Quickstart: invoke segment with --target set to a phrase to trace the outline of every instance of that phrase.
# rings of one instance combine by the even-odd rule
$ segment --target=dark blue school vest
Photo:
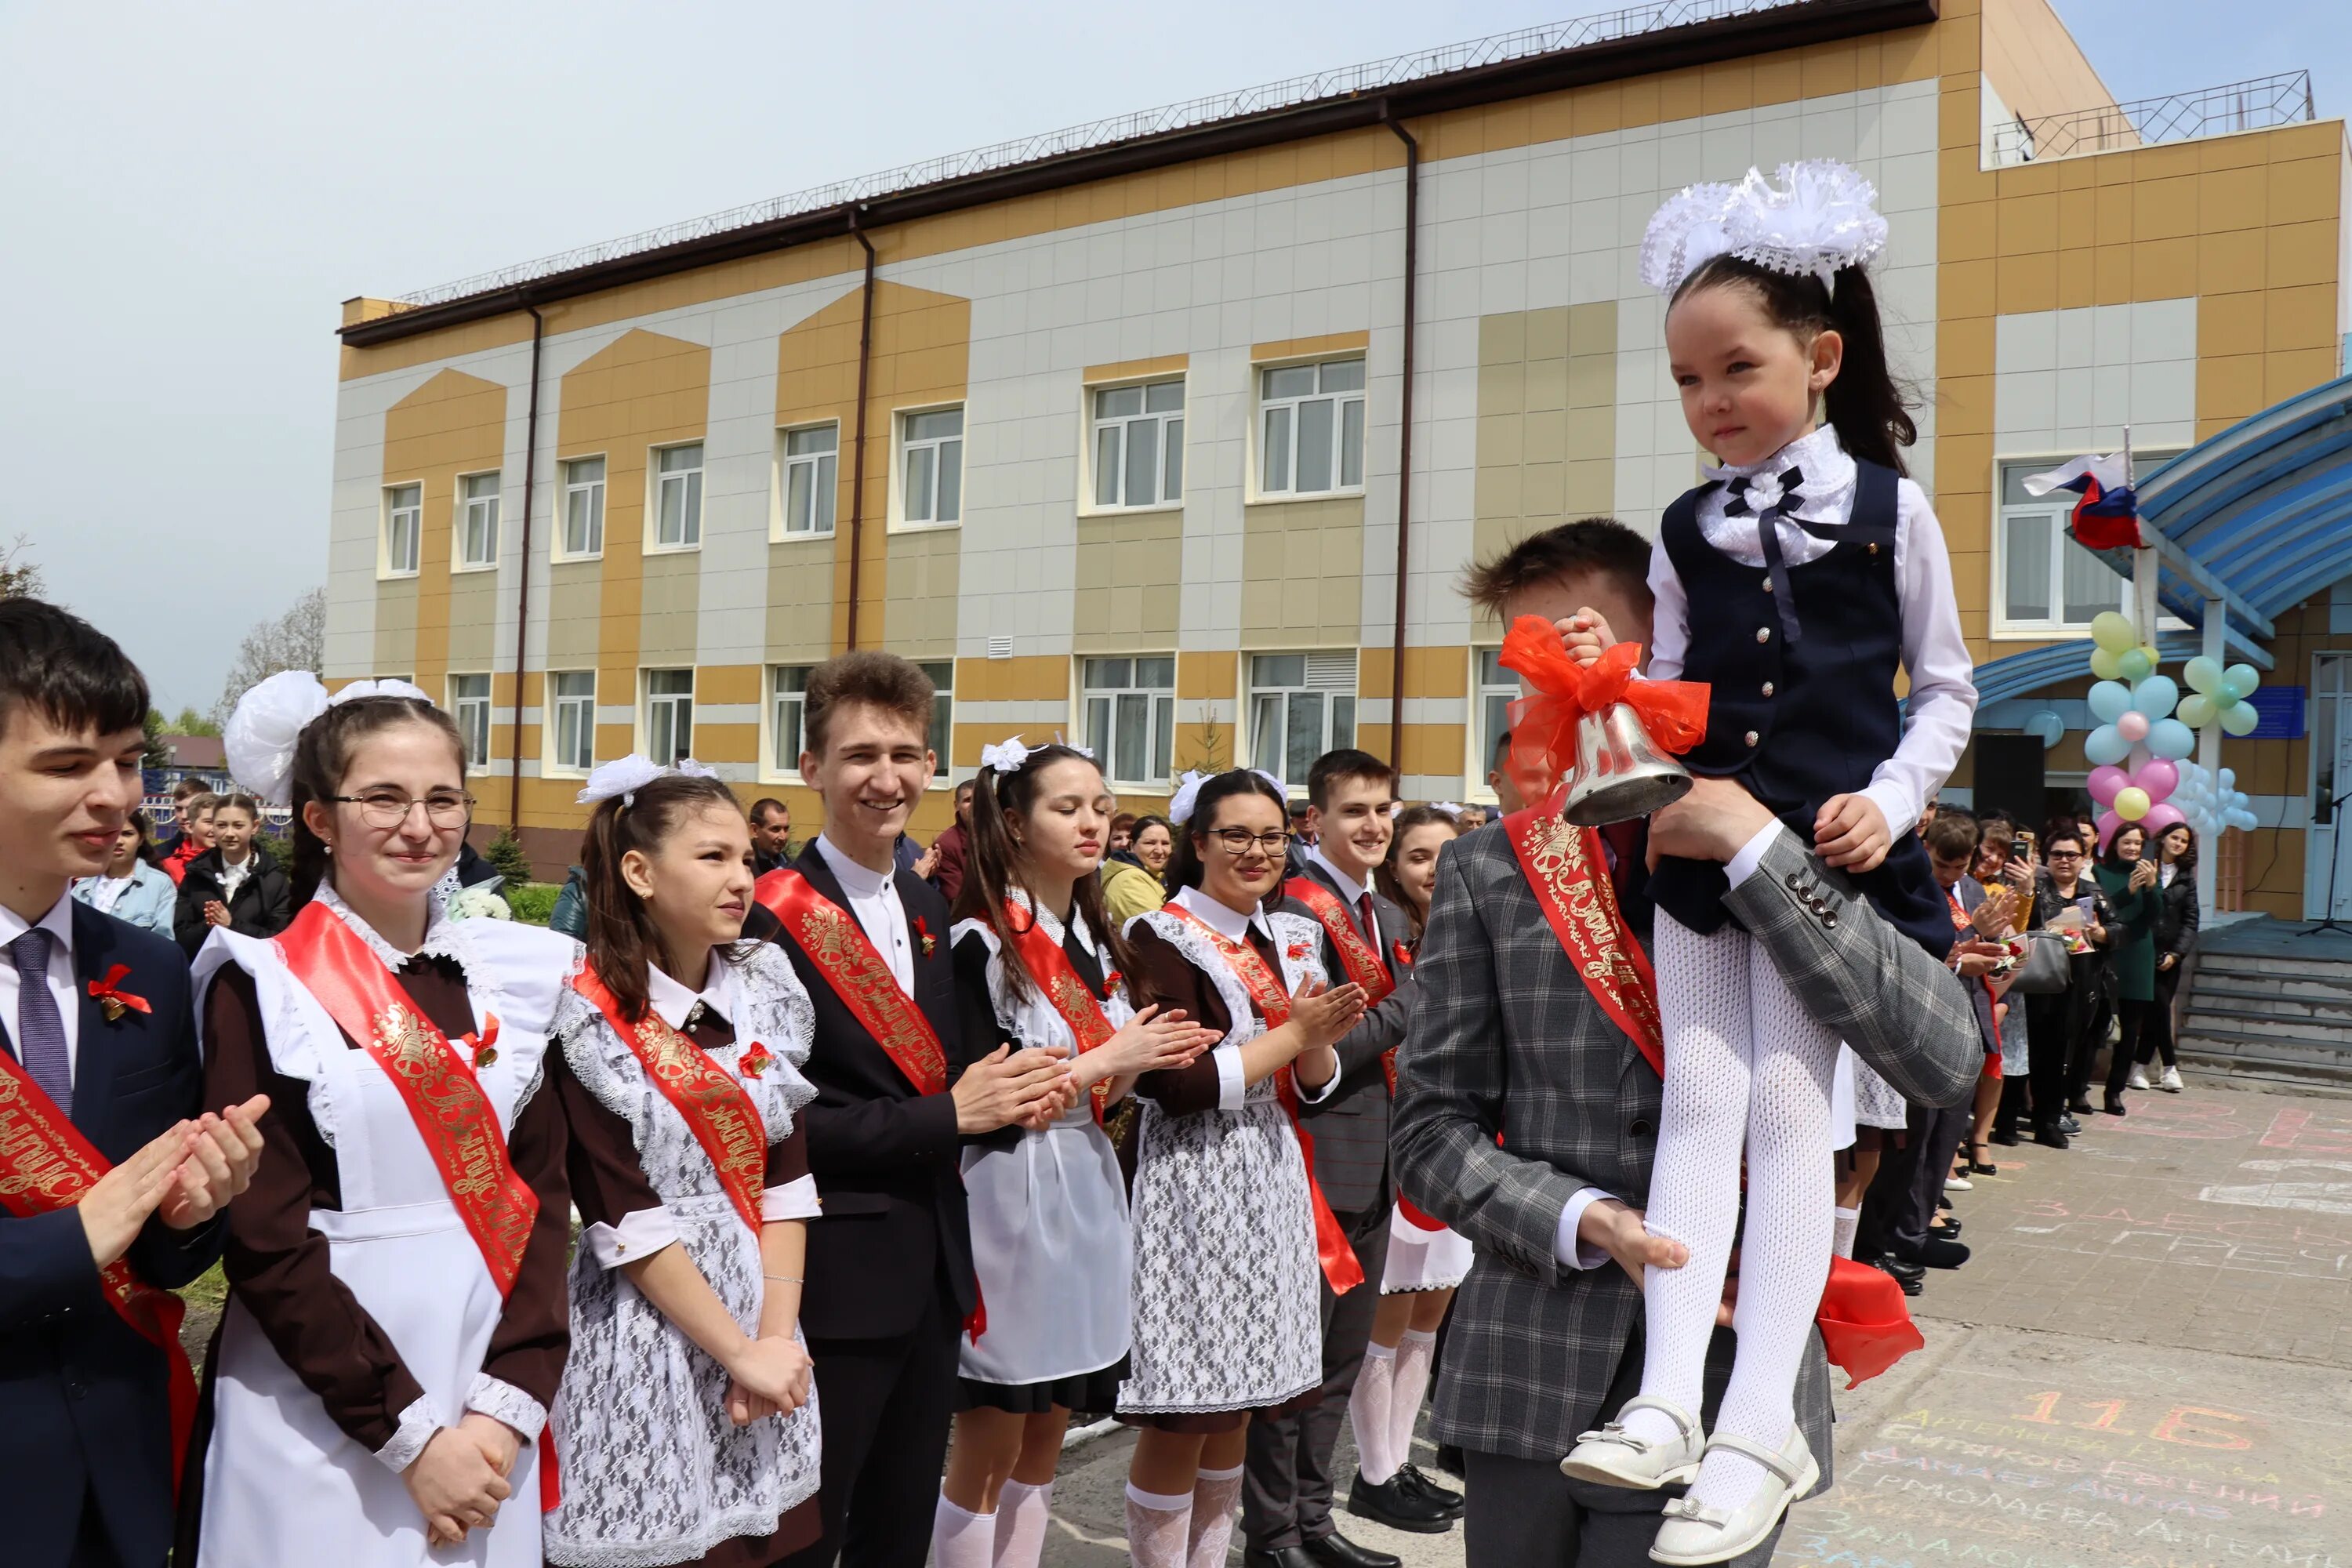
[[[1901,741],[1903,714],[1894,688],[1903,655],[1901,609],[1895,566],[1898,477],[1888,468],[1860,460],[1853,515],[1843,526],[1802,529],[1833,546],[1818,559],[1783,568],[1780,590],[1768,568],[1743,564],[1707,542],[1698,524],[1698,503],[1717,483],[1686,492],[1664,514],[1660,540],[1687,595],[1689,640],[1681,678],[1710,686],[1706,734],[1682,760],[1694,773],[1738,779],[1810,848],[1818,811],[1833,795],[1860,792]],[[1877,869],[1851,879],[1882,915],[1939,958],[1948,954],[1954,934],[1948,909],[1913,823],[1889,823],[1894,844]],[[1711,933],[1734,918],[1721,902],[1727,885],[1721,864],[1667,859],[1650,884],[1655,903],[1690,931]]]

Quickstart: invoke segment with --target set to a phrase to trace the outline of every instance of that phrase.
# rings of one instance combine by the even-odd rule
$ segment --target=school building
[[[2338,526],[2258,590],[2198,563],[2201,529],[2269,560],[2230,458],[2198,446],[2301,396],[2323,410],[2263,447],[2273,471],[2315,448],[2348,331],[2346,126],[2315,118],[2307,73],[2148,100],[2118,100],[2046,0],[1669,0],[952,155],[391,299],[354,298],[343,308],[326,658],[330,680],[401,674],[444,698],[469,736],[483,826],[516,823],[542,868],[572,858],[587,768],[634,750],[711,762],[747,798],[775,793],[810,826],[820,813],[795,772],[806,671],[846,647],[887,647],[923,664],[940,688],[939,790],[917,818],[931,831],[988,741],[1062,733],[1093,746],[1132,809],[1156,808],[1181,769],[1258,763],[1301,785],[1307,759],[1350,742],[1397,760],[1408,798],[1478,798],[1512,678],[1495,664],[1501,630],[1459,597],[1464,564],[1561,518],[1611,513],[1647,531],[1698,468],[1664,362],[1661,302],[1635,275],[1651,212],[1680,186],[1811,155],[1848,160],[1876,182],[1893,234],[1878,276],[1898,365],[1921,392],[1916,472],[1938,506],[1987,690],[1979,751],[2017,774],[2017,736],[2048,707],[2068,730],[2039,763],[2050,788],[2080,780],[2087,622],[2126,600],[2112,563],[2079,552],[2019,476],[2131,437],[2146,471],[2190,447],[2205,480],[2168,579],[2168,658],[2194,651],[2210,604],[2227,607],[2230,658],[2266,659],[2278,736],[2224,747],[2267,826],[2242,837],[2246,905],[2302,915],[2334,849],[2324,810],[2352,715],[2352,528]]]

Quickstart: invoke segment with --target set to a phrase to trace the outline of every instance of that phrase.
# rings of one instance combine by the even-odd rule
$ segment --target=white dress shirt
[[[9,944],[36,926],[47,931],[54,938],[46,984],[56,1003],[62,1024],[71,1080],[78,1080],[79,1005],[74,959],[70,894],[59,899],[37,922],[27,922],[9,908],[0,907],[0,1020],[5,1020],[11,1047],[21,1062],[23,1034],[20,1025],[21,979]]]
[[[231,865],[225,858],[219,879],[223,903],[231,902],[243,884],[256,869],[257,862],[253,852],[249,847],[244,860]]]
[[[1864,794],[1878,805],[1896,840],[1914,825],[1953,770],[1969,742],[1978,699],[1941,527],[1920,487],[1906,478],[1898,481],[1895,558],[1905,667],[1911,684],[1895,756],[1879,762]],[[1857,495],[1859,472],[1831,427],[1825,425],[1759,464],[1704,469],[1706,479],[1728,481],[1800,468],[1803,476],[1793,514],[1832,531],[1850,521]],[[1647,675],[1657,679],[1679,679],[1689,645],[1692,606],[1662,539],[1654,546],[1649,579],[1656,602]],[[1709,545],[1746,565],[1761,568],[1765,562],[1756,519],[1726,511],[1731,494],[1728,483],[1707,493],[1699,502],[1697,524]],[[1819,559],[1835,547],[1783,516],[1775,521],[1784,559],[1790,568]]]
[[[735,968],[713,952],[702,992],[694,992],[654,964],[647,965],[647,997],[650,1009],[672,1028],[682,1032],[697,1005],[731,1024],[740,1000]],[[625,1261],[642,1260],[679,1240],[674,1219],[665,1206],[625,1214],[616,1225],[595,1224],[585,1227],[582,1238],[600,1266],[609,1270]],[[763,1222],[816,1218],[822,1212],[813,1174],[763,1191],[761,1216]]]
[[[888,967],[902,991],[912,998],[915,971],[908,916],[895,884],[895,870],[877,873],[850,858],[824,836],[815,840],[819,854],[840,882],[851,913]]]
[[[1180,889],[1169,902],[1194,914],[1226,941],[1246,944],[1248,931],[1254,927],[1278,951],[1281,944],[1260,906],[1244,916],[1194,887]],[[1220,1076],[1219,1110],[1238,1111],[1244,1107],[1247,1088],[1240,1045],[1219,1045],[1210,1052]],[[1318,1103],[1334,1092],[1340,1076],[1336,1072],[1322,1086],[1311,1088],[1300,1079],[1297,1085],[1302,1103]],[[1278,983],[1284,979],[1278,968],[1275,975]]]
[[[1368,919],[1366,906],[1369,889],[1333,863],[1318,845],[1309,849],[1307,858],[1311,864],[1320,868],[1332,880],[1350,916],[1361,932],[1378,952],[1381,939],[1376,921]],[[1387,967],[1388,959],[1382,954],[1382,966]]]

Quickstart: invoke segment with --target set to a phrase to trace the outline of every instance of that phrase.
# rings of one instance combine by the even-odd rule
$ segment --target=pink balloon
[[[2166,803],[2153,805],[2143,816],[2138,825],[2147,829],[2150,845],[2171,826],[2186,824],[2186,815],[2178,807]],[[2149,852],[2144,850],[2144,858]]]
[[[2097,842],[2096,847],[2098,852],[2104,854],[2117,831],[2126,825],[2117,814],[2111,809],[2099,814],[2095,823]]]
[[[2179,770],[2175,762],[2161,758],[2152,758],[2132,774],[2130,782],[2141,788],[2148,795],[2152,803],[2161,803],[2174,792],[2179,783]]]
[[[2103,807],[2112,805],[2117,793],[2132,782],[2132,775],[2127,774],[2123,768],[2114,765],[2104,765],[2091,771],[2086,781],[2086,787],[2094,801]]]
[[[2146,740],[2151,722],[2146,715],[2135,710],[2125,712],[2116,722],[2116,730],[2126,741],[2137,743]]]

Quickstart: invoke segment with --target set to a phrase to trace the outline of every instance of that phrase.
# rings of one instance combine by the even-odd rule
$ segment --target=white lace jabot
[[[463,943],[456,938],[457,922],[450,921],[438,899],[427,900],[427,924],[425,940],[414,954],[403,952],[381,934],[342,900],[330,879],[322,879],[314,896],[315,900],[338,916],[391,971],[399,972],[414,956],[450,957],[464,964]]]

